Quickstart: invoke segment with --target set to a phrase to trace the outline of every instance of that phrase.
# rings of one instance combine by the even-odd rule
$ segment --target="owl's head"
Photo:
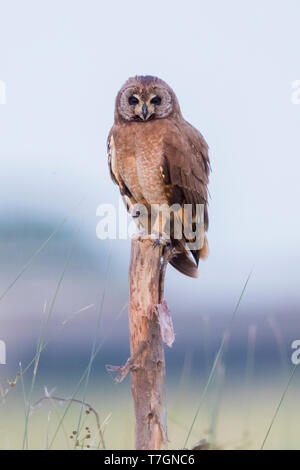
[[[150,76],[138,76],[128,79],[119,92],[116,99],[115,118],[116,121],[124,120],[131,121],[146,122],[153,119],[159,119],[181,115],[178,101],[174,92],[164,81],[156,77]]]

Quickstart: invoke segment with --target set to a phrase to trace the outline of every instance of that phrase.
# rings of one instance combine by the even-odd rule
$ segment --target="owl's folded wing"
[[[164,145],[164,162],[162,171],[167,193],[171,204],[177,203],[182,204],[192,204],[193,208],[198,204],[204,204],[204,218],[205,230],[208,230],[208,215],[207,210],[208,192],[207,187],[209,180],[210,166],[208,152],[208,146],[204,138],[199,131],[189,124],[185,120],[180,129],[178,127],[172,126],[166,134]]]
[[[108,164],[111,177],[114,183],[118,185],[124,202],[128,211],[130,212],[132,208],[136,203],[136,202],[129,190],[122,179],[118,170],[115,152],[115,146],[113,134],[113,127],[108,136],[107,142]]]

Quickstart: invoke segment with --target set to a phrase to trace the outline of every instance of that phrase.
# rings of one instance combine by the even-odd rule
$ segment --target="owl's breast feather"
[[[161,169],[163,158],[163,129],[157,125],[158,121],[151,121],[148,123],[133,123],[134,125],[124,126],[116,137],[116,150],[117,162],[120,175],[131,193],[137,202],[144,200],[149,204],[162,204],[167,203]]]

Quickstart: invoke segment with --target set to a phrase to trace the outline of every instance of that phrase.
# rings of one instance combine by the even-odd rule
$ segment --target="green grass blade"
[[[106,265],[105,275],[104,282],[103,290],[101,298],[100,306],[97,318],[94,340],[93,343],[87,371],[85,382],[84,393],[83,392],[82,402],[86,401],[86,397],[89,380],[93,362],[94,360],[94,355],[97,345],[97,340],[100,328],[100,324],[102,316],[107,285],[108,275],[110,265],[111,257],[111,248],[110,250]],[[81,428],[80,426],[81,424],[84,407],[83,403],[80,410],[80,412],[77,427],[77,438],[78,440]],[[74,441],[74,449],[76,443]]]
[[[27,409],[25,417],[25,426],[23,440],[23,450],[28,447],[28,429],[31,400],[35,384],[37,372],[38,367],[41,354],[43,348],[44,336],[46,333],[48,325],[52,315],[56,300],[59,292],[66,272],[70,262],[77,239],[78,232],[76,233],[63,268],[63,270],[58,282],[52,299],[47,317],[45,323],[41,328],[41,332],[38,339],[37,352],[35,356],[34,368],[33,371],[31,385],[28,397],[27,404]]]
[[[51,441],[49,445],[49,449],[52,447],[55,440],[59,431],[60,427],[66,416],[72,404],[72,401],[70,400],[55,431]],[[114,331],[115,325],[113,325],[108,333],[98,345],[91,359],[93,361],[95,359],[104,343],[105,343],[110,336],[113,331]],[[80,378],[71,397],[68,398],[72,399],[75,398],[89,370],[89,365],[88,365]],[[115,322],[119,321],[118,320],[121,316],[125,309],[128,304],[127,301],[116,317]]]
[[[49,236],[30,257],[20,270],[16,277],[15,278],[2,293],[0,296],[0,301],[2,301],[5,296],[9,291],[16,283],[19,279],[24,273],[31,265],[36,258],[43,250],[65,224],[70,218],[72,214],[73,211],[82,203],[86,196],[77,204],[77,205],[71,213],[62,220],[62,221],[57,227]]]
[[[290,375],[289,379],[283,392],[279,402],[276,408],[273,416],[268,429],[261,446],[260,450],[263,450],[272,428],[277,416],[285,397],[292,381],[295,374],[297,368],[299,364],[296,364],[293,369]]]
[[[244,294],[251,276],[252,274],[252,270],[247,278],[235,308],[232,315],[230,322],[224,334],[218,351],[212,367],[207,381],[204,388],[203,392],[200,398],[199,404],[196,411],[190,427],[183,447],[186,448],[192,431],[206,396],[207,391],[211,383],[215,373],[218,364],[221,358],[228,334],[230,333],[234,321],[239,307]]]

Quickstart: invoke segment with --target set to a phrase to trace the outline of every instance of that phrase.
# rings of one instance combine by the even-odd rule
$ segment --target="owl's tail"
[[[205,236],[204,244],[201,250],[199,250],[192,252],[193,258],[194,256],[195,261],[189,256],[188,252],[184,249],[182,244],[176,240],[174,244],[178,251],[175,256],[170,259],[170,264],[176,269],[183,274],[196,279],[199,275],[198,268],[198,263],[200,258],[205,259],[208,255],[208,244],[207,239]]]
[[[169,261],[172,266],[183,274],[184,274],[190,277],[197,278],[199,274],[196,263],[191,259],[187,253],[188,252],[183,252],[176,255]]]

